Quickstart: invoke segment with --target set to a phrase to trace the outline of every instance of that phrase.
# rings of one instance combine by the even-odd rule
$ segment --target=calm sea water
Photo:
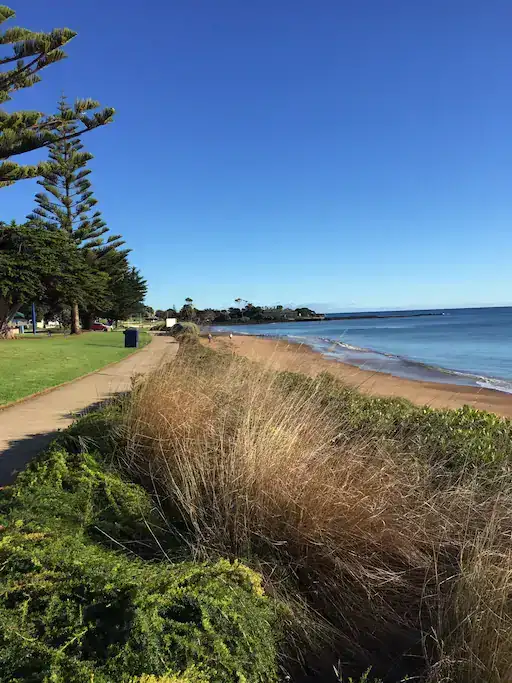
[[[512,393],[512,307],[502,308],[458,309],[431,311],[440,315],[416,318],[413,312],[377,312],[379,316],[392,315],[397,316],[368,319],[337,320],[297,323],[274,323],[266,325],[239,325],[228,328],[224,326],[218,331],[231,330],[236,333],[288,338],[292,341],[307,344],[329,357],[367,369],[414,379],[478,386]],[[368,315],[363,313],[346,315]]]

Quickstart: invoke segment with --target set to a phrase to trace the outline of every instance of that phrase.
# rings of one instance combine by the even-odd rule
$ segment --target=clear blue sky
[[[62,90],[71,98],[91,96],[117,109],[116,123],[83,138],[94,157],[92,178],[101,209],[112,231],[122,233],[133,250],[132,259],[149,280],[148,304],[164,308],[191,296],[199,307],[228,305],[238,296],[256,303],[318,303],[335,310],[512,303],[512,3],[508,0],[180,0],[52,2],[10,0],[20,24],[37,30],[67,25],[80,33],[69,47],[69,59],[46,70],[42,83],[14,97],[15,106],[51,111]],[[21,219],[31,210],[36,184],[28,181],[2,191],[2,220]]]

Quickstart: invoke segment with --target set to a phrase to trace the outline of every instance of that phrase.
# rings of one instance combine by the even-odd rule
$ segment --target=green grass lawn
[[[88,332],[76,337],[59,335],[48,337],[43,333],[35,336],[27,334],[15,340],[0,341],[0,406],[89,373],[130,355],[135,349],[124,349],[124,338],[122,332]],[[143,346],[149,342],[151,336],[141,331],[138,345]]]

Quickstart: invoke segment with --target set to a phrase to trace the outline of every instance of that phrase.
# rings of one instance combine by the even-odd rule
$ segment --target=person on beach
[[[233,339],[233,334],[234,333],[230,332],[229,337],[230,341],[234,340]]]
[[[212,335],[210,332],[208,335],[208,340],[210,344],[212,341]]]

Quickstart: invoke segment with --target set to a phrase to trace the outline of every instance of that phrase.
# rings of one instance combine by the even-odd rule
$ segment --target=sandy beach
[[[232,342],[226,337],[213,338],[212,347],[225,348],[231,347],[238,353],[253,359],[265,361],[277,369],[296,371],[314,376],[326,371],[338,377],[347,384],[357,388],[361,391],[374,396],[401,397],[420,405],[427,405],[438,408],[458,408],[466,404],[478,409],[489,411],[512,419],[512,395],[496,391],[467,386],[410,380],[378,372],[371,372],[334,360],[326,358],[309,347],[280,340],[262,338],[251,336],[234,336]]]

